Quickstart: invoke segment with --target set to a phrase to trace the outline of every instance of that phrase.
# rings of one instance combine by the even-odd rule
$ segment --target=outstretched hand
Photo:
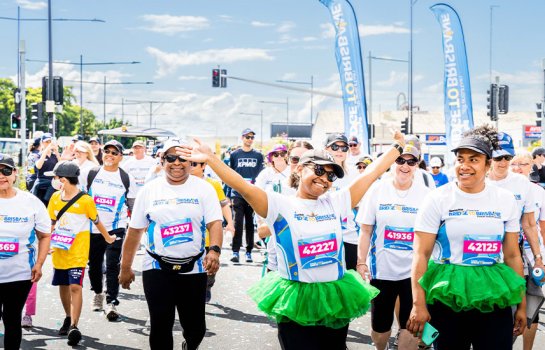
[[[404,147],[405,143],[405,139],[403,134],[398,130],[392,130],[394,140],[400,143],[400,145]]]
[[[195,162],[203,163],[207,162],[210,158],[214,156],[211,148],[207,145],[202,143],[200,139],[194,138],[195,145],[191,146],[192,145],[183,145],[176,148],[176,154],[190,161]]]

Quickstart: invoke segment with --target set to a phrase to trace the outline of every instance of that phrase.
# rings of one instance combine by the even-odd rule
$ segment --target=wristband
[[[392,148],[393,147],[398,151],[400,155],[403,153],[403,148],[399,143],[395,142],[392,144]]]
[[[357,263],[356,267],[357,266],[367,266],[367,264],[365,263]]]

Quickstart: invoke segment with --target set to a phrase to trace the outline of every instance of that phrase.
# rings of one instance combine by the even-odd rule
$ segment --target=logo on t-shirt
[[[465,216],[470,216],[480,218],[490,218],[501,219],[501,212],[491,211],[485,211],[466,209],[451,209],[453,210],[449,210],[448,216],[450,217]]]
[[[403,213],[411,214],[415,214],[418,212],[418,208],[410,207],[405,205],[399,204],[380,204],[378,210],[381,211],[397,211]]]
[[[28,223],[29,221],[29,217],[18,217],[14,216],[0,215],[0,223]]]
[[[257,159],[251,158],[239,158],[237,163],[237,167],[239,168],[246,167],[253,168],[257,166]]]

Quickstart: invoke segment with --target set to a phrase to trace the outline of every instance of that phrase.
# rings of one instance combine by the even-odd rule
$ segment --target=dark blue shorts
[[[70,285],[74,284],[82,286],[83,284],[85,268],[72,268],[68,269],[54,269],[54,273],[52,283],[52,285],[56,286],[65,285]]]

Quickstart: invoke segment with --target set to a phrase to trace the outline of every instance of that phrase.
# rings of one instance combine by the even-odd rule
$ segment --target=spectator
[[[347,167],[351,170],[353,170],[359,159],[362,155],[361,148],[361,144],[356,136],[351,136],[348,141],[349,148],[349,152],[347,160]]]
[[[51,196],[55,191],[51,185],[52,176],[45,176],[45,172],[52,171],[60,158],[56,141],[53,141],[51,133],[46,133],[41,136],[40,153],[40,157],[36,162],[34,168],[37,178],[31,191],[33,195],[39,198],[46,207]]]
[[[441,170],[443,166],[441,158],[437,157],[433,157],[430,162],[431,172],[433,178],[435,183],[436,187],[439,187],[449,182],[448,179],[447,175],[441,172]]]
[[[532,172],[529,177],[535,178],[539,178],[539,183],[545,183],[545,166],[544,168],[543,164],[545,161],[545,148],[543,147],[536,147],[532,152],[532,156],[534,164],[533,164],[532,168]]]
[[[93,153],[95,157],[101,166],[103,163],[103,152],[101,146],[100,139],[97,137],[94,137],[90,138],[89,143],[90,144],[93,151]]]

